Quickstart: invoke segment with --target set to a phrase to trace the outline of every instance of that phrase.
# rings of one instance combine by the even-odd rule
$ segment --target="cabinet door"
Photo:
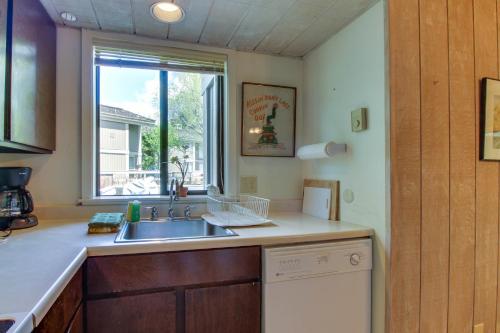
[[[260,332],[261,326],[261,290],[260,283],[246,283],[241,284],[203,288],[186,290],[185,300],[186,322],[186,333],[256,333]]]
[[[81,304],[78,309],[70,323],[66,333],[84,333],[83,311],[83,307]]]
[[[49,150],[55,150],[55,96],[56,74],[56,28],[46,11],[38,0],[11,0],[12,14],[11,66],[10,79],[10,132],[7,136],[12,142]]]
[[[0,0],[0,93],[0,141],[3,141],[5,138],[5,124],[4,120],[5,116],[5,97],[6,75],[6,56],[7,52],[6,47],[7,39],[7,19],[8,13],[7,6],[8,0]]]
[[[65,332],[78,308],[82,302],[83,294],[83,274],[81,268],[74,276],[62,292],[40,323],[35,329],[34,332],[39,333],[61,333]]]
[[[87,332],[98,333],[102,332],[139,333],[145,332],[152,333],[176,333],[176,298],[174,291],[119,297],[87,301]]]

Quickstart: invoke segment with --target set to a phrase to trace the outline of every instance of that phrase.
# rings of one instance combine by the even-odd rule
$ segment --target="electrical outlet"
[[[257,176],[241,176],[240,179],[240,193],[249,194],[256,194],[257,192]]]
[[[484,323],[482,323],[474,325],[473,333],[484,333]]]

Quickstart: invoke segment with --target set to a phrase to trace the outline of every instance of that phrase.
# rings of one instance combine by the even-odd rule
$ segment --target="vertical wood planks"
[[[480,113],[480,80],[484,77],[498,78],[500,67],[500,0],[390,0],[389,5],[389,44],[391,123],[391,195],[390,268],[388,274],[388,295],[387,324],[390,332],[434,332],[471,333],[474,325],[483,323],[486,333],[500,333],[500,271],[499,217],[500,167],[498,162],[479,161]]]
[[[390,294],[388,300],[386,331],[396,333],[419,333],[420,293],[420,239],[421,199],[420,184],[421,180],[420,155],[420,86],[419,4],[418,0],[388,1],[389,19],[390,88],[391,118],[391,223],[390,240],[391,244],[389,282]]]
[[[500,333],[500,262],[497,269],[497,300],[496,329],[496,333]],[[500,0],[497,0],[497,52],[499,52],[500,46],[500,35],[499,30],[500,32]],[[496,55],[498,60],[497,65],[497,70],[499,71],[497,74],[497,78],[500,78],[500,53]],[[498,242],[499,244],[499,252],[500,250],[500,234],[499,236]],[[500,181],[500,164],[499,166],[499,183]],[[499,229],[500,227],[500,212],[499,214]],[[500,251],[498,259],[500,261]],[[500,183],[499,185],[499,192],[500,190]],[[499,198],[500,200],[500,193]],[[500,210],[500,203],[499,208]]]
[[[474,324],[484,323],[486,333],[492,333],[496,331],[497,275],[498,243],[498,163],[479,161],[479,144],[476,140],[476,236],[475,273]],[[498,77],[497,14],[496,0],[474,0],[474,34],[475,56],[476,94],[476,138],[479,138],[480,100],[480,78],[485,77]]]
[[[473,328],[474,298],[474,270],[475,260],[474,256],[475,238],[475,192],[476,130],[474,58],[473,0],[448,0],[450,98],[450,246],[448,332],[453,333],[471,333]]]
[[[420,332],[425,333],[446,332],[448,312],[449,218],[449,91],[447,0],[420,0],[420,24],[421,98],[421,140],[422,144],[421,153],[422,180],[421,253],[421,281]]]

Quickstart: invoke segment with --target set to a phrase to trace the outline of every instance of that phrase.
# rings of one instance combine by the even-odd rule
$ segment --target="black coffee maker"
[[[10,230],[28,228],[37,225],[38,221],[35,215],[30,214],[33,210],[33,201],[30,192],[25,189],[31,175],[32,169],[28,167],[0,167],[0,230]]]

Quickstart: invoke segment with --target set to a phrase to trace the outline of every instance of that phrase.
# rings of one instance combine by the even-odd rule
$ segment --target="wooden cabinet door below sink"
[[[260,292],[261,294],[260,282],[249,283],[192,289],[187,289],[185,293],[186,329],[186,333],[259,333],[261,324],[260,317],[261,313],[260,308]]]
[[[87,301],[87,332],[98,333],[108,333],[112,332],[129,333],[139,333],[143,332],[152,333],[176,333],[176,299],[175,292],[171,292],[160,292],[147,294],[100,299]]]

